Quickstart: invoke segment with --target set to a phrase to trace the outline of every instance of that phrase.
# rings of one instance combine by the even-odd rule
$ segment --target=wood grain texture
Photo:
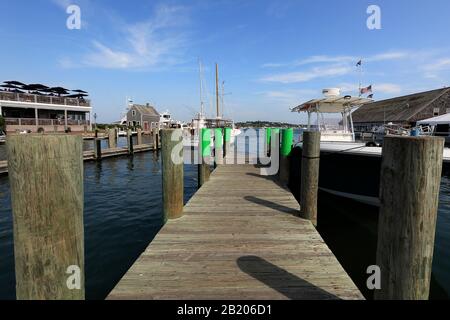
[[[57,135],[12,135],[7,138],[8,159],[14,229],[14,243],[16,282],[16,295],[18,299],[84,299],[84,249],[83,214],[83,165],[82,140],[81,136]],[[80,266],[81,272],[81,290],[69,290],[66,284],[68,277],[67,268],[72,265]]]
[[[183,214],[183,207],[184,185],[183,179],[184,175],[184,166],[183,162],[179,163],[175,163],[173,157],[175,155],[173,151],[177,145],[182,144],[182,138],[181,129],[172,130],[170,129],[163,129],[161,132],[162,173],[163,199],[163,208],[164,220],[171,219],[175,219],[181,217]],[[175,132],[179,132],[180,139],[177,141],[172,141],[172,136]],[[183,158],[183,149],[182,146],[180,151],[181,161]]]
[[[95,139],[94,142],[94,156],[96,160],[101,160],[102,156],[101,139]]]
[[[139,128],[137,130],[137,145],[141,145],[142,143],[142,130],[143,129]]]
[[[432,264],[437,213],[442,166],[444,139],[433,137],[385,137],[383,144],[380,186],[380,199],[381,203],[378,232],[377,264],[381,269],[381,290],[376,290],[375,299],[428,299]]]
[[[108,299],[286,299],[363,299],[361,294],[315,229],[310,221],[298,218],[299,205],[290,192],[278,184],[273,178],[260,176],[260,169],[252,165],[221,165],[212,173],[209,181],[205,183],[184,207],[184,217],[169,221],[109,295]]]
[[[134,148],[132,136],[132,133],[131,129],[128,129],[127,132],[127,142],[128,152],[131,156],[134,152]]]
[[[108,146],[110,149],[118,147],[117,146],[117,129],[113,128],[110,128],[108,132]]]
[[[301,217],[310,220],[316,227],[317,223],[317,201],[319,177],[320,155],[320,132],[306,131],[303,134],[302,161],[301,168],[301,192],[300,196],[301,210]]]

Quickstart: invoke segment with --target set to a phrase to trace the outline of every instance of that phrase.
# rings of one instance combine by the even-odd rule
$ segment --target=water
[[[154,237],[162,225],[161,161],[155,152],[138,153],[133,157],[121,157],[105,160],[99,163],[93,162],[85,162],[84,182],[85,190],[85,207],[84,211],[85,237],[86,288],[86,295],[88,299],[104,299],[117,282],[139,256]],[[15,299],[14,265],[12,223],[10,200],[9,185],[7,176],[0,176],[0,299]],[[197,184],[197,171],[196,166],[185,165],[185,201],[189,199],[196,190]]]
[[[86,294],[88,299],[103,299],[152,240],[162,225],[161,162],[156,152],[137,153],[134,157],[121,157],[105,159],[101,162],[85,162],[84,182],[85,186],[85,251],[86,273]],[[344,267],[367,298],[372,294],[365,289],[367,265],[375,264],[377,213],[373,208],[347,200],[319,193],[319,231]],[[442,177],[433,266],[433,281],[431,291],[433,298],[442,298],[450,295],[450,177]],[[15,299],[15,292],[13,242],[11,208],[8,176],[0,176],[0,299]],[[185,202],[193,195],[197,188],[197,166],[185,165]],[[93,141],[84,141],[85,150],[93,149]],[[127,140],[120,138],[119,145],[124,146]],[[0,145],[0,157],[4,149]],[[105,148],[108,141],[103,141]]]

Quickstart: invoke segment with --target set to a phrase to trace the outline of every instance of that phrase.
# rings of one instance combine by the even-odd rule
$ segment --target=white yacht
[[[371,102],[373,100],[360,97],[344,96],[340,95],[339,89],[324,89],[324,97],[308,101],[292,109],[291,112],[306,112],[308,116],[308,129],[321,131],[321,150],[319,187],[322,191],[375,206],[379,205],[379,184],[382,148],[371,142],[367,143],[356,142],[353,128],[352,113],[354,109]],[[340,114],[341,120],[337,126],[328,126],[324,120],[326,114]],[[450,149],[444,148],[444,172],[448,170],[446,166],[450,166]],[[301,137],[297,146],[302,148]]]

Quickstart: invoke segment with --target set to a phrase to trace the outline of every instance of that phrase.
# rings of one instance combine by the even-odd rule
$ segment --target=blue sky
[[[341,87],[345,93],[356,94],[360,77],[355,66],[359,59],[363,60],[363,85],[373,85],[376,100],[446,86],[450,83],[450,45],[448,41],[450,0],[419,1],[395,0],[351,0],[329,1],[199,0],[195,1],[101,0],[1,0],[0,27],[3,48],[0,52],[0,80],[14,80],[89,90],[100,123],[118,120],[125,107],[126,97],[132,97],[135,103],[151,103],[160,111],[170,110],[175,118],[188,121],[199,108],[198,58],[202,60],[205,70],[204,74],[210,98],[204,99],[212,102],[214,93],[214,63],[219,62],[221,80],[225,81],[224,114],[237,120],[268,120],[300,123],[305,118],[289,112],[289,108],[307,100],[321,95],[321,89],[328,87]],[[66,7],[72,4],[80,6],[82,26],[80,30],[68,30]],[[366,25],[368,5],[379,5],[381,12],[381,30],[369,30]],[[208,102],[207,111],[214,109]]]

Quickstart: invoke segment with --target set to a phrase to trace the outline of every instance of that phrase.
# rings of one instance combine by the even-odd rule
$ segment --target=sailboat
[[[241,132],[241,130],[236,128],[232,119],[224,119],[220,112],[220,106],[219,102],[220,98],[219,87],[219,75],[218,64],[216,63],[215,77],[216,91],[216,118],[207,118],[204,108],[203,94],[204,88],[203,80],[202,65],[199,60],[200,91],[200,112],[192,119],[190,127],[191,129],[191,136],[184,139],[185,145],[194,146],[198,146],[198,138],[200,130],[204,128],[231,128],[231,144],[234,144],[235,139]],[[224,95],[222,91],[222,100]]]

